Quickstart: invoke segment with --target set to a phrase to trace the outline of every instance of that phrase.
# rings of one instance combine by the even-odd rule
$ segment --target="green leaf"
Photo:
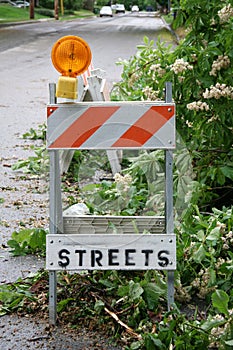
[[[221,320],[222,319],[218,319],[210,318],[201,325],[201,329],[206,330],[204,331],[210,332],[212,328],[217,328],[217,327],[222,325],[226,323],[225,319]]]
[[[136,300],[142,295],[144,290],[143,289],[140,285],[139,283],[135,283],[135,282],[131,280],[129,283],[129,297],[132,301]]]
[[[212,303],[213,305],[219,312],[224,314],[225,315],[229,316],[228,306],[229,298],[229,297],[225,291],[220,290],[216,290],[212,295]]]
[[[57,311],[59,312],[63,311],[68,303],[74,299],[72,298],[66,298],[68,299],[61,300],[61,301],[57,303]]]
[[[198,249],[194,252],[193,256],[193,260],[198,263],[199,263],[205,258],[206,252],[206,251],[202,244],[201,244]]]
[[[138,350],[142,349],[142,342],[140,341],[136,341],[138,342],[133,342],[130,346],[130,350],[137,350],[140,349]]]
[[[121,297],[128,296],[129,292],[129,285],[125,285],[127,286],[119,286],[118,290],[117,295]]]
[[[94,306],[95,311],[98,313],[99,313],[104,309],[105,305],[103,301],[101,300],[97,300]]]
[[[233,340],[226,340],[228,341],[224,341],[225,345],[232,346],[233,348]]]
[[[158,301],[160,297],[165,295],[165,291],[158,286],[154,283],[149,282],[144,285],[142,285],[144,290],[144,294],[143,295],[147,303],[148,307],[149,310],[153,310],[158,304]]]
[[[38,249],[40,250],[45,249],[46,243],[46,231],[41,229],[36,229],[31,236],[30,241],[29,243],[31,248],[35,250]]]
[[[42,229],[24,229],[18,232],[14,231],[12,234],[12,239],[8,240],[7,245],[12,248],[11,253],[15,256],[25,255],[31,253],[38,252],[38,249],[41,253],[45,252],[46,244],[46,231]]]
[[[25,256],[27,254],[23,246],[23,249],[18,242],[14,240],[8,240],[8,242],[7,243],[10,248],[12,248],[12,250],[10,250],[10,253],[14,256]]]
[[[214,227],[216,228],[212,229],[206,238],[206,240],[211,241],[216,243],[220,237],[220,227]]]
[[[224,166],[220,168],[221,171],[224,175],[225,176],[231,179],[232,181],[233,179],[233,167],[228,166]]]

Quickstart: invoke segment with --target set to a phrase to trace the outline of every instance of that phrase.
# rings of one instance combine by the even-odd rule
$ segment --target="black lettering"
[[[119,262],[115,261],[114,263],[115,258],[116,260],[118,256],[113,254],[116,253],[117,253],[118,255],[119,251],[118,249],[109,249],[108,252],[108,262],[109,266],[118,266],[119,264]]]
[[[69,255],[70,253],[67,249],[63,249],[59,251],[58,254],[58,255],[61,260],[65,260],[63,261],[58,261],[58,265],[62,267],[65,267],[69,265],[70,261],[70,259],[65,255]]]
[[[149,266],[149,255],[152,254],[153,254],[153,250],[142,250],[141,252],[145,254],[145,264],[143,265],[148,266]]]
[[[101,262],[99,261],[102,259],[103,255],[101,251],[99,250],[91,250],[91,266],[94,267],[95,267],[95,263],[97,263],[98,266],[102,266]]]
[[[136,249],[126,249],[125,252],[125,265],[128,266],[134,266],[135,264],[135,262],[129,262],[134,259],[133,258],[133,257],[129,255],[135,253],[136,253]]]
[[[78,263],[79,266],[83,266],[83,256],[86,252],[86,250],[75,250],[75,253],[78,254],[79,254],[79,258]]]
[[[158,252],[158,259],[161,260],[157,263],[160,265],[158,266],[165,267],[169,264],[169,259],[165,256],[164,255],[164,254],[169,255],[169,251],[165,250],[161,250],[163,251]]]

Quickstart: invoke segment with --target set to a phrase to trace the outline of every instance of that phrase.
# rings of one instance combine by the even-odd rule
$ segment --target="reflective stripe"
[[[155,105],[152,103],[127,103],[129,102],[119,103],[103,103],[88,103],[62,104],[55,109],[53,106],[48,107],[48,148],[59,149],[67,149],[71,148],[82,149],[97,149],[120,148],[138,148],[142,147],[151,148],[175,148],[175,118],[173,118],[175,113],[175,108],[173,104],[167,104]]]

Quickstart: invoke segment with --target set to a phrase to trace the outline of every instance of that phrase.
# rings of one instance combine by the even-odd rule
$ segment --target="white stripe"
[[[149,110],[151,106],[137,106],[137,108],[131,104],[127,106],[121,106],[99,129],[87,140],[82,144],[82,148],[96,147],[98,148],[105,147],[109,148],[114,143],[141,117]]]

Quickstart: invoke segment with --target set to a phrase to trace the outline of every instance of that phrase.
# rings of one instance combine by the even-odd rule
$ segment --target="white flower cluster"
[[[224,333],[224,327],[213,327],[211,330],[211,335],[217,338]],[[218,321],[222,322],[220,321],[224,321],[224,317],[221,315],[218,314],[216,315],[212,318],[213,322],[214,320]]]
[[[226,97],[233,98],[233,87],[229,86],[225,85],[227,84],[222,84],[218,83],[214,86],[213,85],[209,88],[211,89],[206,89],[204,93],[203,92],[203,96],[205,99],[216,98],[214,99],[219,99],[222,97]]]
[[[152,87],[146,86],[142,91],[145,96],[146,96],[146,100],[155,101],[153,100],[158,100],[158,93],[159,93],[158,91],[154,91]]]
[[[136,72],[137,73],[133,73],[130,77],[128,81],[128,86],[131,87],[133,86],[136,81],[140,78],[141,74]]]
[[[187,109],[197,111],[205,111],[203,110],[207,111],[209,110],[209,106],[206,102],[198,101],[194,101],[194,102],[187,104]]]
[[[233,9],[230,4],[229,4],[225,6],[220,10],[218,11],[218,15],[220,19],[220,23],[224,23],[228,22],[228,21],[233,15]]]
[[[187,302],[191,300],[191,297],[188,291],[188,288],[184,287],[183,286],[181,283],[180,284],[176,286],[176,300],[182,303],[183,302]]]
[[[216,60],[213,62],[211,71],[210,71],[209,75],[213,76],[217,76],[217,72],[221,70],[223,68],[227,68],[230,64],[230,60],[228,56],[226,55],[222,55],[218,56],[217,60]]]
[[[224,259],[220,257],[221,258],[218,258],[217,262],[215,264],[216,269],[218,269],[225,263],[225,259]]]
[[[212,115],[212,117],[207,120],[207,123],[211,123],[219,120],[219,119],[218,115]]]
[[[197,296],[201,299],[204,299],[209,293],[215,289],[215,286],[209,287],[210,275],[210,273],[208,269],[204,270],[202,270],[198,273],[198,277],[193,280],[191,284],[194,288],[197,288],[199,292],[198,292]]]
[[[225,250],[229,250],[231,245],[233,245],[233,233],[232,231],[228,231],[230,232],[228,233],[224,236],[221,237],[221,239],[223,243],[223,249]]]
[[[191,65],[182,58],[180,59],[176,59],[176,60],[171,66],[171,70],[174,71],[175,74],[178,74],[183,72],[187,70],[192,70],[193,68],[193,66]]]
[[[132,183],[132,177],[128,174],[127,174],[124,176],[118,173],[117,172],[114,176],[114,179],[117,185],[119,185],[122,191],[127,192],[130,187],[130,186]]]
[[[217,221],[216,226],[217,227],[218,227],[221,234],[224,234],[225,232],[226,226],[227,225],[221,222]]]
[[[222,258],[218,258],[217,263],[216,261],[215,266],[217,270],[224,264],[228,264],[229,266],[232,265],[232,260],[231,260],[227,258],[226,260]]]
[[[193,122],[191,122],[188,120],[186,120],[186,123],[189,128],[192,128],[193,126]]]
[[[213,323],[215,322],[213,321],[222,322],[223,324],[212,328],[210,333],[209,336],[210,343],[208,349],[219,349],[220,347],[220,339],[227,331],[228,333],[229,325],[231,325],[231,321],[230,317],[227,321],[222,315],[219,314],[217,314],[211,318]],[[228,310],[229,314],[230,315],[232,315],[232,309]]]
[[[155,64],[151,65],[150,70],[150,72],[157,73],[159,77],[162,77],[166,72],[166,70],[162,68],[160,63]]]
[[[142,72],[137,71],[132,74],[131,75],[128,80],[128,84],[129,88],[133,86],[135,82],[141,78],[142,74]]]

